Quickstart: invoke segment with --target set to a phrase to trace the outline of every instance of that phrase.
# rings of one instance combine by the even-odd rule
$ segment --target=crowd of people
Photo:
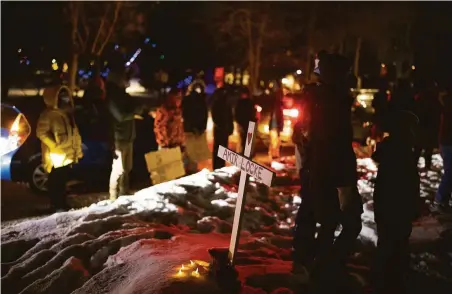
[[[350,63],[342,56],[321,51],[316,71],[316,81],[304,87],[303,115],[294,127],[293,139],[299,164],[302,203],[297,214],[294,230],[294,274],[308,274],[321,287],[336,288],[344,278],[346,261],[353,250],[355,241],[361,230],[362,200],[357,188],[356,156],[352,146],[351,106],[354,100],[350,92]],[[423,150],[426,168],[431,168],[431,157],[439,136],[439,146],[444,165],[444,173],[436,197],[437,206],[443,209],[448,208],[452,190],[452,102],[450,88],[444,87],[438,91],[434,84],[426,83],[416,95],[408,80],[399,80],[389,100],[386,89],[380,89],[374,100],[376,126],[381,138],[372,157],[379,167],[374,194],[374,207],[378,236],[378,247],[375,265],[375,283],[378,293],[403,293],[403,279],[408,267],[408,241],[412,228],[412,222],[419,216],[420,200],[420,183],[417,164]],[[176,88],[165,94],[163,103],[156,109],[153,133],[160,149],[179,148],[184,153],[188,138],[205,140],[209,108],[212,114],[214,142],[212,158],[213,169],[224,167],[225,163],[217,154],[219,146],[228,146],[228,139],[237,124],[243,153],[249,121],[257,121],[257,113],[248,88],[226,85],[216,90],[208,107],[203,83],[194,81],[185,94]],[[43,94],[47,107],[38,120],[37,137],[41,140],[44,166],[49,173],[48,191],[54,210],[67,210],[65,191],[70,166],[82,158],[81,137],[74,119],[74,104],[70,90],[63,86],[48,87]],[[88,94],[98,97],[94,103],[99,114],[107,123],[104,131],[108,136],[113,158],[109,187],[110,200],[129,193],[129,176],[133,163],[133,147],[136,136],[135,116],[143,112],[143,107],[136,104],[126,92],[127,78],[123,67],[112,68],[105,84],[97,82],[89,88]],[[269,125],[269,131],[277,137],[283,126],[282,94],[276,90]],[[184,166],[188,173],[197,171],[197,162],[184,154]],[[270,156],[278,157],[279,146],[277,142],[270,150]],[[342,228],[338,237],[334,235],[339,224]],[[332,280],[325,284],[325,276]],[[317,236],[317,224],[321,224]]]
[[[302,201],[295,221],[293,246],[294,250],[293,274],[310,277],[319,293],[339,292],[347,276],[345,268],[347,259],[353,250],[355,241],[361,230],[362,201],[357,188],[356,157],[352,148],[352,128],[350,118],[353,99],[350,92],[350,66],[347,59],[339,55],[321,52],[316,70],[316,82],[304,87],[304,115],[294,127],[293,139],[299,161]],[[444,173],[436,196],[437,206],[448,208],[452,190],[451,157],[450,153],[452,133],[452,100],[449,87],[437,93],[430,84],[416,96],[408,80],[399,80],[389,100],[385,89],[381,89],[374,102],[376,127],[381,137],[372,158],[379,167],[374,192],[374,209],[378,238],[377,251],[373,269],[375,293],[406,293],[405,277],[408,271],[409,259],[409,239],[412,229],[412,223],[420,214],[420,180],[417,166],[421,150],[423,150],[427,169],[431,167],[431,156],[439,135],[439,145],[444,164]],[[335,231],[340,223],[341,233],[335,239]],[[316,230],[316,224],[320,224],[320,230]]]
[[[82,104],[87,117],[95,116],[100,123],[96,131],[110,146],[112,161],[112,166],[109,183],[109,197],[114,201],[119,195],[130,195],[130,182],[129,175],[133,168],[135,144],[138,136],[136,122],[136,118],[150,118],[153,130],[146,129],[146,141],[154,139],[159,149],[180,148],[186,173],[190,174],[198,171],[199,163],[187,153],[187,143],[203,141],[207,151],[207,139],[206,134],[209,109],[212,117],[214,139],[213,154],[207,154],[212,160],[212,168],[217,169],[225,166],[225,162],[217,157],[218,145],[228,146],[228,140],[234,129],[234,123],[236,123],[241,140],[238,151],[243,151],[248,123],[256,120],[256,110],[247,87],[241,86],[226,85],[216,90],[211,99],[207,99],[205,92],[205,85],[202,80],[195,80],[184,93],[182,89],[173,88],[160,96],[161,103],[156,109],[152,109],[132,98],[126,91],[128,76],[123,66],[113,64],[107,80],[93,78],[86,89]],[[69,177],[70,167],[83,157],[81,137],[74,114],[75,110],[73,98],[67,87],[58,85],[47,88],[44,92],[44,98],[47,108],[41,115],[38,121],[37,136],[41,141],[42,145],[43,162],[49,175],[48,193],[54,210],[68,210],[65,187]],[[142,154],[149,152],[149,147]]]

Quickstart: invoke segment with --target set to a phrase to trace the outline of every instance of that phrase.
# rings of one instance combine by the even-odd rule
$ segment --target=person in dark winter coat
[[[107,98],[107,106],[111,116],[112,132],[112,136],[114,147],[114,157],[110,179],[110,188],[109,186],[110,199],[114,200],[120,195],[125,195],[129,193],[129,174],[132,169],[133,161],[133,145],[136,135],[134,116],[140,112],[140,108],[136,106],[132,98],[126,92],[126,80],[124,71],[118,68],[110,73],[106,84]]]
[[[418,138],[415,147],[415,160],[417,164],[423,150],[424,151],[425,169],[430,169],[432,160],[433,150],[438,144],[438,137],[441,115],[440,103],[438,99],[439,95],[433,82],[430,82],[423,87],[416,97],[416,112],[420,120],[418,131]]]
[[[389,83],[385,77],[380,77],[378,91],[374,96],[374,98],[372,101],[372,105],[375,111],[373,117],[374,128],[374,132],[373,137],[378,138],[382,133],[382,126],[384,122],[388,108],[388,97]]]
[[[272,97],[273,101],[271,110],[270,111],[270,120],[269,124],[270,136],[270,140],[269,155],[270,159],[279,158],[280,156],[280,134],[283,130],[284,126],[283,103],[283,97],[284,95],[282,86],[281,81],[277,80],[275,87],[275,90]]]
[[[445,89],[440,93],[440,100],[442,108],[441,122],[439,136],[439,142],[441,155],[443,159],[444,172],[435,198],[435,201],[441,210],[450,211],[451,209],[449,204],[452,194],[452,93],[450,87]]]
[[[310,121],[315,90],[319,84],[316,82],[304,86],[302,93],[302,97],[301,104],[302,114],[300,118],[294,126],[292,140],[294,142],[297,162],[297,167],[299,171],[300,183],[300,195],[302,202],[297,213],[293,230],[294,234],[293,243],[293,274],[305,274],[310,269],[315,258],[315,244],[316,222],[312,207],[312,196],[310,192],[310,184],[309,139]],[[317,67],[317,71],[314,73],[319,81],[319,72]]]
[[[231,103],[229,96],[231,95],[232,87],[227,86],[217,89],[213,95],[213,103],[211,109],[211,113],[214,126],[213,134],[214,136],[214,145],[212,157],[213,165],[213,170],[221,168],[225,166],[225,161],[217,156],[218,150],[220,145],[228,148],[228,139],[230,135],[232,135],[234,129],[233,118],[233,113]]]
[[[318,238],[315,273],[318,278],[325,275],[333,277],[337,273],[344,273],[346,259],[353,249],[354,243],[361,229],[362,202],[357,187],[356,157],[352,145],[353,133],[351,123],[351,106],[353,101],[346,83],[349,65],[345,57],[330,54],[322,58],[319,63],[320,77],[321,83],[316,89],[314,95],[314,103],[311,115],[309,140],[310,194],[311,208],[316,219],[321,225]],[[333,243],[335,230],[338,224],[342,224],[342,231]]]
[[[375,269],[375,287],[378,293],[403,293],[403,276],[408,271],[409,253],[408,241],[412,230],[412,223],[420,214],[420,181],[416,165],[413,160],[414,156],[413,150],[414,142],[414,126],[417,122],[417,117],[410,111],[397,111],[392,116],[388,130],[389,134],[382,142],[378,143],[377,148],[372,158],[378,165],[378,170],[374,192],[374,210],[377,227],[378,239]]]
[[[202,134],[206,131],[208,116],[208,109],[205,95],[203,86],[200,83],[195,85],[191,85],[190,88],[189,94],[183,98],[182,103],[182,108],[184,123],[184,131],[187,133]]]
[[[237,102],[235,109],[235,121],[237,122],[238,126],[241,144],[241,152],[243,153],[245,149],[247,132],[248,130],[248,126],[250,121],[256,121],[256,111],[255,106],[251,99],[249,89],[244,87],[239,90],[240,96],[239,100]]]
[[[390,111],[407,110],[415,112],[415,108],[414,91],[411,85],[411,81],[407,79],[399,79],[390,100],[389,107]]]
[[[190,145],[193,140],[205,140],[205,133],[207,128],[208,112],[206,97],[204,90],[205,89],[202,83],[194,83],[189,86],[188,95],[183,98],[182,103],[182,107],[183,123],[185,135],[186,145],[185,168],[188,173],[192,173],[198,171],[198,163],[190,156],[189,151],[191,149]]]

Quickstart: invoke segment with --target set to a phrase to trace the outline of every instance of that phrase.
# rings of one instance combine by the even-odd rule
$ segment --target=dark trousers
[[[315,245],[316,221],[312,203],[312,199],[310,199],[309,186],[309,175],[308,171],[301,169],[300,172],[300,180],[301,184],[300,195],[302,202],[298,210],[295,221],[293,241],[293,261],[306,265],[312,263],[315,258]]]
[[[417,147],[414,148],[414,156],[415,154],[416,165],[418,164],[422,151],[424,151],[425,167],[426,169],[430,169],[431,167],[433,151],[434,148],[433,147],[429,147],[425,148],[417,146]]]
[[[110,176],[109,189],[110,199],[113,200],[117,199],[119,192],[119,196],[129,194],[129,175],[132,169],[133,165],[133,142],[128,143],[115,143],[115,154],[116,158],[113,159],[111,175]]]
[[[48,182],[48,191],[50,199],[51,204],[53,208],[60,209],[64,209],[68,208],[66,200],[66,185],[68,181],[69,177],[70,170],[70,166],[63,166],[65,167],[53,168],[49,175]]]
[[[220,145],[227,148],[228,146],[228,141],[229,135],[225,132],[214,130],[214,143],[212,159],[213,163],[213,168],[214,170],[219,169],[225,166],[225,161],[217,156],[218,150]]]
[[[349,210],[341,211],[338,209],[331,209],[331,216],[323,216],[319,222],[321,226],[317,236],[316,245],[317,256],[316,261],[316,267],[320,272],[341,270],[345,265],[347,259],[354,249],[356,239],[362,229],[361,216],[362,210],[361,203],[356,202],[356,205],[350,205]],[[322,197],[332,199],[339,197],[336,187],[329,189],[323,189],[323,192],[313,196]],[[341,233],[335,240],[334,236],[335,232],[339,223],[342,227]],[[329,207],[323,207],[324,211],[330,211]],[[333,201],[327,205],[334,205]],[[322,209],[321,206],[316,209]]]
[[[377,293],[392,294],[404,293],[404,278],[409,268],[409,239],[412,229],[411,220],[398,218],[390,220],[380,220],[376,219],[378,238],[377,248],[374,265],[374,280],[375,288]]]

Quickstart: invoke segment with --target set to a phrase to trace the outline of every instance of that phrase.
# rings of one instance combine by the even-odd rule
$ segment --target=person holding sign
[[[190,87],[188,95],[183,98],[182,103],[183,122],[186,142],[187,168],[187,172],[197,172],[198,168],[198,162],[199,162],[209,159],[211,155],[207,145],[206,132],[208,116],[208,110],[203,83],[194,82]]]

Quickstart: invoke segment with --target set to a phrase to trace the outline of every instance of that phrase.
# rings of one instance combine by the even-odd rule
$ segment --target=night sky
[[[212,37],[208,35],[205,27],[200,23],[195,22],[198,12],[203,9],[204,2],[161,2],[154,10],[143,8],[148,19],[146,35],[158,44],[153,53],[147,52],[150,56],[164,54],[166,59],[156,66],[171,68],[204,68],[219,65],[227,55],[226,51],[223,56],[214,50],[215,45]],[[68,2],[2,2],[2,67],[17,54],[17,48],[24,48],[32,55],[54,56],[58,58],[67,57],[70,25],[67,20],[67,16],[63,12],[63,7]],[[452,25],[450,21],[452,13],[452,2],[438,2],[430,3],[424,2],[418,4],[419,16],[416,25],[415,52],[417,68],[429,72],[433,71],[441,75],[450,75],[452,64],[450,54],[452,47]],[[439,25],[431,20],[435,19],[449,19],[448,23]]]

